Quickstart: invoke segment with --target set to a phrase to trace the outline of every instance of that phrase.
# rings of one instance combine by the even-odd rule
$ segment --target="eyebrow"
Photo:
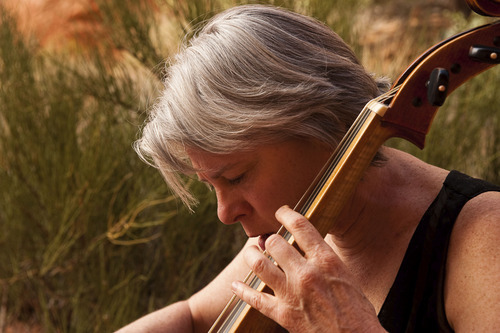
[[[208,177],[215,180],[221,178],[222,174],[223,174],[229,169],[230,169],[238,164],[238,162],[234,162],[236,163],[230,163],[223,166],[223,167],[216,171],[213,171],[214,173]],[[199,181],[206,183],[209,183],[207,179],[204,178],[199,176],[198,171],[197,173]]]

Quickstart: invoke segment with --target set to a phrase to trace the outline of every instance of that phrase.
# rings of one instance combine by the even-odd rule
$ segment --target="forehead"
[[[186,151],[196,172],[208,172],[220,174],[227,170],[242,164],[258,159],[258,150],[254,149],[250,150],[246,150],[243,152],[237,152],[222,154],[213,153],[197,149],[187,149]]]

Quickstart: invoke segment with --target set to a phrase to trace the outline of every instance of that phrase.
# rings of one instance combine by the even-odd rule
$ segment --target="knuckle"
[[[277,243],[279,243],[281,236],[277,235],[278,234],[274,234],[270,236],[269,236],[267,240],[266,241],[266,248],[274,247]]]
[[[304,289],[306,290],[315,286],[318,276],[317,272],[315,270],[311,270],[307,269],[309,270],[303,270],[297,274],[298,281],[297,283],[300,289]]]
[[[265,258],[257,258],[253,263],[251,269],[252,267],[253,273],[254,271],[257,275],[258,274],[263,272],[265,268],[267,263],[267,259]]]
[[[291,229],[295,230],[299,230],[303,229],[307,227],[309,222],[308,221],[306,218],[300,215],[298,215],[293,217],[292,217],[289,222],[289,225]]]
[[[336,269],[339,268],[341,262],[340,261],[337,257],[329,255],[326,255],[322,257],[322,264],[327,267],[332,269]]]
[[[262,310],[263,306],[262,298],[260,294],[257,293],[257,294],[251,296],[250,299],[250,305],[257,310]]]
[[[317,265],[323,269],[323,270],[332,272],[335,274],[343,269],[344,265],[342,261],[331,251],[323,251],[316,262]]]

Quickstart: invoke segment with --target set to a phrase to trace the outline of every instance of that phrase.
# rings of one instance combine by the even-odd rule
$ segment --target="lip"
[[[274,232],[270,232],[272,233],[263,234],[259,236],[258,242],[259,246],[262,250],[263,251],[265,251],[265,242],[269,236],[270,236],[275,233]]]

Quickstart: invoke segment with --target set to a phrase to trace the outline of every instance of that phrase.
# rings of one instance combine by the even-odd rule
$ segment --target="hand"
[[[240,282],[233,282],[233,292],[244,301],[291,332],[316,332],[367,331],[372,332],[383,331],[372,305],[354,283],[354,279],[339,258],[314,227],[306,218],[285,206],[276,211],[276,217],[294,237],[297,244],[304,253],[304,256],[279,235],[272,235],[266,241],[266,250],[280,266],[276,267],[256,246],[248,248],[244,253],[245,259],[255,274],[274,291],[274,295],[259,292]]]

